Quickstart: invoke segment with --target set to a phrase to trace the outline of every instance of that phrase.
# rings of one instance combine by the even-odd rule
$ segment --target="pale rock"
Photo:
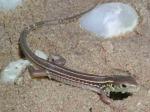
[[[7,66],[1,71],[0,76],[0,83],[9,84],[14,84],[16,80],[18,80],[20,76],[21,78],[22,73],[30,63],[28,60],[25,60],[21,59],[16,61],[15,61],[8,64],[8,66]]]
[[[119,36],[120,34],[124,34],[124,33],[133,31],[133,30],[138,23],[138,15],[136,12],[130,5],[121,3],[119,2],[115,2],[113,3],[106,3],[97,5],[94,9],[84,15],[80,18],[80,23],[81,27],[92,33],[96,34],[98,37],[109,38],[116,36]]]
[[[17,6],[22,4],[22,0],[0,0],[0,10],[12,10],[16,8]]]

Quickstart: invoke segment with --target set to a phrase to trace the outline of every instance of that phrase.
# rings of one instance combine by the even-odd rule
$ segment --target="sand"
[[[123,112],[150,112],[150,40],[150,4],[150,0],[119,0],[119,1],[130,4],[135,8],[139,15],[139,23],[137,27],[133,32],[125,34],[125,35],[106,40],[97,38],[96,36],[87,32],[80,28],[78,21],[73,23],[62,25],[44,27],[33,32],[29,37],[30,47],[34,50],[38,49],[43,51],[49,55],[54,54],[61,54],[67,61],[66,66],[73,69],[84,72],[102,75],[112,75],[112,69],[119,69],[130,72],[132,76],[134,76],[139,84],[140,90],[133,95],[123,100],[115,100],[113,104],[120,107],[124,107]],[[113,111],[108,106],[101,102],[98,95],[93,92],[70,86],[54,81],[47,79],[49,78],[39,79],[35,79],[31,78],[28,71],[24,71],[22,80],[14,85],[10,85],[0,84],[0,112],[109,112]],[[11,62],[21,58],[18,42],[20,33],[24,27],[37,21],[48,19],[67,17],[81,12],[89,8],[94,4],[94,0],[57,0],[26,0],[23,6],[19,7],[15,10],[4,13],[0,12],[0,60],[0,68],[2,69]],[[107,0],[104,2],[117,1],[117,0]]]

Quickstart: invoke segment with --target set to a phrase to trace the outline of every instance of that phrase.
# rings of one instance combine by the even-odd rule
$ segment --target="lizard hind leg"
[[[48,75],[46,71],[47,70],[45,70],[41,68],[34,68],[34,67],[30,65],[28,68],[28,70],[30,74],[30,76],[34,78],[47,77]]]
[[[115,105],[115,102],[106,95],[107,94],[102,93],[100,94],[98,94],[100,98],[100,99],[102,102],[110,107],[111,110],[112,108],[112,112],[124,112],[122,111],[126,110],[126,108],[120,105],[120,106]]]
[[[50,79],[50,76],[48,72],[44,69],[40,67],[36,68],[30,65],[29,67],[28,65],[28,70],[30,74],[30,76],[34,78],[49,77]],[[66,62],[66,61],[62,56],[58,55],[51,55],[51,58],[47,60],[51,63],[53,63],[60,66],[64,66]]]

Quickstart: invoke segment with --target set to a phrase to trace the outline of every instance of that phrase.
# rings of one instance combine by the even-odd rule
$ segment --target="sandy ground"
[[[128,71],[134,76],[135,76],[140,87],[140,90],[132,96],[127,98],[128,99],[114,101],[115,106],[121,106],[125,107],[124,112],[150,112],[150,50],[150,30],[150,0],[118,0],[130,4],[138,11],[140,22],[138,26],[134,31],[123,36],[118,37],[111,39],[106,40],[102,39],[98,39],[95,35],[89,33],[81,29],[78,22],[72,23],[65,25],[59,25],[51,27],[44,27],[40,30],[35,31],[34,33],[30,35],[30,43],[32,48],[41,50],[45,52],[49,55],[53,53],[59,54],[67,59],[66,67],[67,66],[76,70],[92,73],[106,75],[104,74],[111,75],[112,73],[112,69],[119,69],[123,70]],[[111,112],[112,110],[106,105],[101,102],[98,95],[90,91],[84,90],[46,79],[32,79],[27,70],[23,75],[23,80],[19,83],[15,85],[0,85],[0,112]],[[94,4],[94,0],[26,0],[22,7],[18,7],[16,10],[12,11],[6,13],[0,12],[0,60],[0,67],[1,69],[11,62],[17,60],[21,58],[19,51],[18,43],[19,35],[22,30],[26,25],[31,24],[37,21],[56,18],[65,17],[79,13],[89,8]],[[115,1],[119,1],[117,0],[106,0],[103,2]]]

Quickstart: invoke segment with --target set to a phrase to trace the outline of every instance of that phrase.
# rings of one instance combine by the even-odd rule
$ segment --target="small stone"
[[[47,60],[48,58],[48,57],[43,51],[37,50],[36,49],[35,53],[37,56],[43,59]]]
[[[25,71],[26,67],[31,63],[27,60],[20,59],[20,60],[15,61],[8,64],[8,66],[7,66],[1,71],[0,76],[0,83],[9,84],[14,84],[16,80],[20,80],[22,79],[18,79],[22,76],[22,72]]]
[[[148,96],[150,96],[150,88],[148,91]]]
[[[136,106],[138,106],[142,105],[141,101],[140,103],[139,101]]]

